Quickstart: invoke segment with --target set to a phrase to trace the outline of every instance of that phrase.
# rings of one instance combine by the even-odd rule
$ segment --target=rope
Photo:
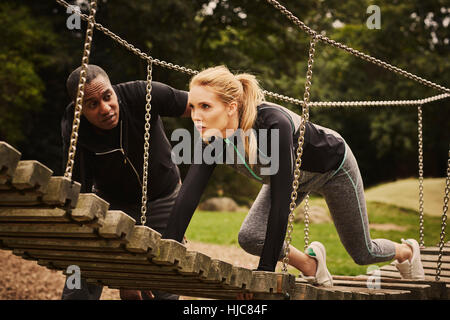
[[[142,59],[146,61],[150,61],[154,64],[168,69],[180,72],[185,74],[192,75],[199,73],[199,71],[162,60],[154,58],[143,52],[139,49],[105,27],[92,19],[91,23],[93,23],[94,27],[128,50]],[[421,105],[442,99],[450,97],[450,89],[443,88],[449,93],[418,100],[367,101],[359,101],[315,102],[310,102],[310,107],[325,107],[364,106],[389,106],[412,105]],[[287,102],[296,105],[303,105],[303,101],[298,99],[265,90],[263,92],[265,96],[281,101]],[[74,12],[77,14],[85,21],[90,21],[89,15],[78,12]],[[70,6],[65,0],[56,0],[57,3],[67,8]],[[304,25],[309,34],[317,33],[305,25],[296,17],[300,25]],[[317,39],[323,41],[324,37],[320,35],[317,35]],[[275,1],[268,0],[269,3],[274,2],[279,3]]]

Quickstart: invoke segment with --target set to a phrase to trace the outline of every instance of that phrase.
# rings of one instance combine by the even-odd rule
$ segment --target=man
[[[112,85],[106,72],[96,65],[88,65],[77,147],[72,179],[81,183],[81,192],[93,192],[110,203],[110,210],[122,210],[139,222],[141,213],[143,160],[146,104],[146,81],[136,81]],[[181,181],[178,167],[171,161],[171,146],[164,132],[164,128],[160,116],[181,117],[190,117],[190,109],[187,103],[187,92],[177,90],[158,82],[152,82],[152,88],[149,153],[147,209],[148,215],[146,225],[161,233],[165,228],[172,207],[180,187]],[[71,73],[67,80],[67,89],[72,102],[67,107],[61,122],[63,145],[64,165],[66,164],[72,128],[74,109],[81,67]],[[82,289],[68,289],[66,284],[61,299],[100,299],[103,286],[91,285],[82,280]],[[121,299],[145,299],[154,295],[155,299],[178,299],[178,296],[156,291],[143,293],[137,291],[121,290]]]

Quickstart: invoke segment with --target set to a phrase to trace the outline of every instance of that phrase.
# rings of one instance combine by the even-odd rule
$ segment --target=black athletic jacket
[[[265,242],[257,270],[274,271],[281,251],[286,231],[289,212],[290,197],[292,191],[293,171],[298,140],[301,117],[284,107],[270,103],[264,103],[258,107],[257,118],[253,129],[279,129],[279,167],[278,172],[267,177],[261,176],[256,165],[252,172],[243,165],[233,167],[246,175],[262,183],[271,183],[271,205]],[[181,242],[191,218],[198,204],[200,198],[217,163],[210,164],[203,163],[191,165],[181,188],[166,229],[163,234],[163,238],[170,238]],[[331,130],[307,122],[306,126],[304,148],[301,170],[313,172],[325,172],[337,169],[343,159],[345,151],[345,141],[338,135],[331,134]],[[238,152],[230,143],[223,143],[223,153],[227,152],[227,148],[231,146],[231,150]],[[260,140],[257,134],[258,147],[260,150]],[[268,146],[270,147],[270,134],[268,134]],[[228,137],[228,142],[232,142],[234,137]],[[216,143],[217,139],[213,139],[212,143]],[[206,144],[202,144],[205,149]],[[270,148],[268,152],[271,156]]]
[[[140,208],[142,196],[142,183],[144,140],[146,81],[133,81],[112,86],[119,100],[119,123],[115,128],[102,134],[95,130],[93,126],[82,116],[81,121],[74,168],[72,178],[82,184],[81,192],[92,192],[94,188],[95,193],[110,203],[112,209],[121,209],[130,205]],[[177,90],[159,82],[152,82],[151,121],[149,155],[148,202],[169,195],[175,188],[180,179],[179,169],[171,160],[171,146],[165,134],[160,116],[180,117],[184,112],[187,105],[187,92]],[[74,105],[70,103],[67,108],[61,122],[64,158],[63,166],[66,164],[72,126]]]

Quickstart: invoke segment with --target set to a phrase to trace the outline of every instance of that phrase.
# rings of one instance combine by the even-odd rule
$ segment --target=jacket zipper
[[[142,187],[142,183],[138,173],[134,166],[130,160],[125,153],[122,143],[122,120],[120,123],[120,148],[118,149],[114,149],[109,151],[96,153],[94,154],[99,155],[103,155],[115,152],[120,151],[124,157],[124,164],[126,164],[128,160],[128,162],[136,175],[136,176],[141,187]]]

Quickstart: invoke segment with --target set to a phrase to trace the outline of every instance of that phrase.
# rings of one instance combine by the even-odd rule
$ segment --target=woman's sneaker
[[[327,268],[326,263],[326,251],[324,246],[320,242],[314,241],[308,247],[305,252],[308,255],[313,258],[317,261],[317,270],[315,276],[303,276],[304,279],[313,284],[328,287],[333,287],[333,280],[331,275]]]
[[[424,280],[425,278],[423,266],[421,260],[419,243],[413,239],[406,239],[408,240],[401,239],[402,243],[410,246],[412,250],[412,255],[411,262],[407,259],[400,264],[396,259],[394,263],[404,280],[405,279]]]

